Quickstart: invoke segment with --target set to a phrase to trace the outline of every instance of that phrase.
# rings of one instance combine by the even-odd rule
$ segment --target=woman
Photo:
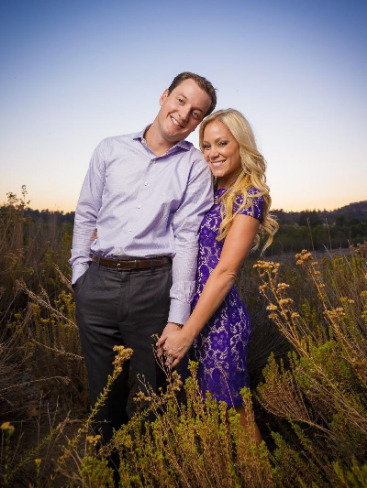
[[[257,149],[254,136],[249,124],[240,112],[229,109],[216,112],[203,121],[200,128],[200,146],[216,181],[214,205],[203,220],[200,228],[197,285],[192,314],[182,328],[161,337],[157,345],[167,358],[167,364],[176,367],[192,346],[189,356],[199,362],[198,379],[202,392],[210,391],[213,397],[219,401],[225,401],[229,407],[234,406],[239,413],[242,425],[248,427],[240,391],[245,386],[249,386],[246,361],[250,331],[248,314],[240,300],[234,284],[237,272],[252,247],[258,247],[261,233],[269,234],[264,248],[269,246],[278,227],[278,223],[268,214],[271,201],[265,177],[266,162]],[[255,432],[259,441],[261,436],[255,425]]]

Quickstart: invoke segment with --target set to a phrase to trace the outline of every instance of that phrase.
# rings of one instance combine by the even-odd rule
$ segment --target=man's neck
[[[155,120],[147,130],[144,135],[147,145],[152,152],[157,156],[162,156],[177,143],[175,142],[170,142],[164,139],[159,133],[156,129],[156,122]]]

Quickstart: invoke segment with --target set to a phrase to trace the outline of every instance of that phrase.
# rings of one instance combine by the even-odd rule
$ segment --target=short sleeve
[[[258,190],[252,187],[248,192],[249,195],[255,195],[252,197],[250,196],[248,199],[248,205],[244,208],[243,208],[238,212],[239,214],[252,216],[261,222],[264,209],[264,203],[265,205],[264,199],[262,195],[258,196],[254,196],[258,193]],[[234,204],[233,209],[233,213],[236,213],[243,202],[243,198],[242,195],[238,195]]]

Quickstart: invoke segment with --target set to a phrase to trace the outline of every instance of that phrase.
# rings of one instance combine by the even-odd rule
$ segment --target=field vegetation
[[[241,430],[234,410],[227,415],[225,406],[201,396],[195,379],[196,365],[191,365],[192,375],[183,386],[178,373],[167,371],[167,390],[160,395],[138,396],[130,401],[131,421],[115,434],[111,444],[97,451],[98,438],[91,431],[93,415],[108,393],[108,389],[133,351],[117,347],[114,373],[96,406],[89,410],[86,374],[80,346],[68,263],[72,231],[72,216],[49,212],[32,212],[27,208],[26,188],[20,196],[8,194],[8,202],[0,208],[0,452],[0,487],[114,487],[113,472],[107,461],[110,455],[120,457],[120,487],[264,487],[361,488],[367,485],[367,244],[363,226],[352,236],[351,217],[347,216],[329,227],[312,223],[310,214],[304,224],[283,223],[305,234],[300,242],[290,234],[280,234],[276,256],[252,256],[245,264],[238,277],[238,287],[250,314],[253,330],[249,361],[251,390],[243,390],[244,404],[251,416],[252,406],[264,441],[257,446],[253,433]],[[332,228],[339,232],[342,225],[349,227],[350,233],[338,233],[340,241],[334,241]],[[316,231],[319,225],[325,230],[325,236],[318,239]],[[141,425],[153,415],[154,421]]]

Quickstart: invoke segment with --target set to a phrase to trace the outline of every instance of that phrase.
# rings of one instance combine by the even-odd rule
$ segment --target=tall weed
[[[280,263],[259,261],[255,266],[262,281],[260,290],[268,303],[269,316],[292,347],[286,361],[277,361],[272,355],[264,372],[264,382],[257,387],[258,399],[265,409],[288,424],[287,435],[273,434],[276,445],[273,459],[278,467],[277,482],[282,486],[292,486],[301,482],[308,486],[361,486],[367,483],[365,463],[367,452],[367,315],[366,311],[367,267],[366,262],[367,244],[352,249],[350,257],[342,256],[330,257],[315,261],[312,254],[304,250],[296,256],[300,272],[306,286],[295,291],[282,280]],[[363,484],[341,484],[341,472],[346,480],[351,479],[353,470],[359,473],[357,477],[363,479]],[[312,284],[313,293],[301,293],[310,289]]]

